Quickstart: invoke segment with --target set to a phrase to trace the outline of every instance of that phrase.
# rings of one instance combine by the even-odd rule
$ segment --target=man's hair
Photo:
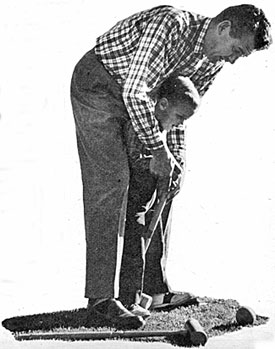
[[[157,94],[158,100],[164,97],[167,98],[170,103],[175,104],[179,102],[186,102],[190,104],[195,111],[197,109],[200,103],[200,97],[198,92],[193,83],[189,78],[182,76],[171,76],[166,80],[162,84],[159,88]]]
[[[250,34],[254,35],[254,45],[256,50],[260,50],[268,48],[272,44],[271,29],[271,25],[267,18],[262,10],[253,5],[243,4],[240,5],[229,7],[224,10],[213,19],[214,23],[217,24],[225,20],[229,20],[231,23],[231,28],[230,35],[234,38],[241,38],[243,35]]]

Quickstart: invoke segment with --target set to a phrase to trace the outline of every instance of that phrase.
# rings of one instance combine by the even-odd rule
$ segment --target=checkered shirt
[[[96,54],[107,70],[123,88],[123,98],[135,131],[141,142],[151,149],[157,149],[162,147],[163,143],[158,123],[154,115],[155,101],[150,95],[170,74],[176,72],[191,79],[201,95],[205,93],[224,63],[211,63],[203,54],[203,41],[211,19],[169,6],[160,6],[152,9],[143,11],[133,15],[119,22],[112,28],[97,39],[95,49]],[[175,126],[168,136],[168,141],[176,156],[181,156],[184,148],[184,128]]]

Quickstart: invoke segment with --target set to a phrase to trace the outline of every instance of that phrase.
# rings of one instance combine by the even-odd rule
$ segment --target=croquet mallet
[[[158,337],[163,337],[178,336],[184,340],[189,340],[193,346],[205,345],[208,339],[206,334],[199,322],[195,319],[191,319],[187,320],[185,324],[184,329],[175,331],[144,331],[140,330],[134,331],[106,331],[98,332],[86,330],[87,331],[71,331],[45,332],[23,333],[18,333],[14,335],[17,340],[85,340],[99,340],[103,339],[124,338]]]
[[[167,189],[167,192],[164,192],[160,195],[158,203],[156,205],[153,216],[150,223],[149,227],[147,231],[144,235],[145,243],[145,253],[146,253],[149,247],[150,243],[160,219],[164,208],[167,202],[168,197],[169,193],[169,189],[172,181],[172,178],[170,178]],[[174,169],[179,169],[177,170],[181,172],[182,170],[179,164],[175,161],[174,164]]]

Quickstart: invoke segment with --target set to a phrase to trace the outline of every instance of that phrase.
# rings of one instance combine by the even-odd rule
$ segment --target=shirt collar
[[[211,20],[211,18],[205,18],[197,41],[194,48],[194,53],[198,54],[203,55],[204,41],[206,33],[207,30],[210,24]]]

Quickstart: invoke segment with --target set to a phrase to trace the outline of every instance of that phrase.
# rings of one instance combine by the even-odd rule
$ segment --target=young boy
[[[183,303],[191,300],[192,296],[188,293],[177,295],[171,292],[167,283],[165,271],[170,233],[171,213],[171,199],[178,193],[183,175],[185,163],[185,140],[182,136],[182,131],[180,140],[172,138],[170,131],[178,129],[185,129],[184,122],[196,112],[201,98],[190,79],[179,76],[167,79],[161,86],[156,94],[155,116],[163,133],[168,148],[174,157],[175,166],[170,188],[169,199],[162,216],[161,223],[155,233],[145,258],[144,254],[143,237],[149,226],[157,199],[157,193],[158,179],[149,171],[152,160],[151,152],[139,141],[130,121],[127,130],[127,145],[130,168],[130,176],[123,256],[120,277],[120,299],[134,314],[142,316],[147,314],[138,305],[143,291],[153,296],[152,309],[163,303],[165,295],[170,294],[170,298],[175,297],[178,304],[179,300]]]

